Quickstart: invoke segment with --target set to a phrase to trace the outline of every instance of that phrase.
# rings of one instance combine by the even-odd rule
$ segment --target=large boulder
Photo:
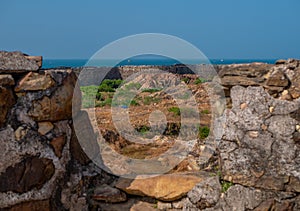
[[[286,191],[299,192],[300,175],[299,173],[300,165],[299,144],[296,143],[293,138],[297,132],[296,129],[299,122],[290,115],[299,109],[300,105],[300,101],[283,101],[274,99],[261,87],[252,87],[244,88],[237,86],[232,88],[231,93],[233,109],[227,111],[227,116],[224,135],[219,146],[222,172],[224,179],[234,183],[238,183],[243,185],[279,191]]]
[[[187,194],[196,184],[204,180],[209,175],[202,173],[176,173],[174,174],[167,174],[149,178],[144,178],[144,180],[142,176],[139,176],[133,180],[126,179],[121,177],[116,184],[116,187],[124,191],[129,194],[135,195],[146,196],[158,199],[164,201],[173,201],[181,198]]]

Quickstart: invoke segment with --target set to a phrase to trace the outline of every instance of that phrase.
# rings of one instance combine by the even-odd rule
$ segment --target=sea
[[[71,67],[73,68],[87,66],[103,66],[112,67],[116,66],[135,65],[135,66],[142,65],[151,65],[166,66],[178,64],[182,63],[174,59],[164,58],[130,58],[118,63],[116,60],[99,60],[77,59],[44,59],[43,62],[42,68],[46,69],[50,68],[65,67]],[[185,60],[184,64],[194,65],[195,64],[205,64],[209,63],[214,65],[231,64],[237,64],[248,63],[259,62],[273,64],[279,59],[212,59],[208,61],[192,60]]]

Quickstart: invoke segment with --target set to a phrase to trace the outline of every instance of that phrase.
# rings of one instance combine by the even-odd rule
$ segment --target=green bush
[[[206,126],[202,126],[204,127],[199,127],[199,137],[200,139],[204,139],[209,136],[210,130],[210,128]]]
[[[121,85],[122,81],[121,79],[112,80],[108,79],[104,79],[106,80],[103,80],[101,84],[99,85],[98,92],[113,92]]]
[[[139,104],[136,100],[132,100],[130,103],[130,105],[134,106],[138,106]]]
[[[177,116],[180,116],[180,109],[177,107],[172,107],[168,109],[168,111],[173,113]]]

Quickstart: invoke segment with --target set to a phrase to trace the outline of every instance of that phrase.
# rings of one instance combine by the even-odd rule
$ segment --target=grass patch
[[[142,92],[144,92],[153,93],[158,92],[162,90],[161,88],[151,88],[147,89],[143,89]]]
[[[199,134],[198,135],[200,139],[204,139],[208,137],[210,132],[210,128],[207,126],[202,126],[204,127],[199,127]]]
[[[201,113],[204,114],[209,114],[211,112],[209,110],[205,109],[206,110],[202,110]]]
[[[233,187],[233,183],[232,182],[224,181],[225,180],[221,181],[222,192],[225,193],[232,185]]]
[[[137,90],[141,88],[141,84],[132,82],[132,83],[125,84],[124,86],[124,90],[128,91],[131,90]]]
[[[152,103],[157,103],[161,101],[161,100],[162,99],[148,96],[145,96],[143,100],[143,103],[146,105],[150,105]]]
[[[199,84],[207,82],[207,80],[203,78],[197,78],[194,83],[197,84]]]
[[[150,131],[151,128],[145,125],[142,126],[136,129],[137,131],[143,134],[144,134]]]
[[[103,101],[96,102],[96,105],[94,106],[98,107],[111,106],[112,104],[112,98],[108,98]]]
[[[172,107],[168,109],[168,111],[174,113],[174,115],[179,116],[180,116],[180,109],[177,107]]]

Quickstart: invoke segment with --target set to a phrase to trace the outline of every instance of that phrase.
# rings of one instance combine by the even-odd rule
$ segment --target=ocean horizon
[[[86,66],[106,66],[108,67],[119,66],[134,65],[132,66],[151,65],[166,66],[180,64],[180,62],[176,60],[167,58],[160,59],[154,58],[150,59],[140,58],[131,58],[133,59],[124,60],[117,64],[117,60],[112,60],[90,61],[87,59],[44,59],[43,62],[42,68],[47,69],[47,68],[68,67],[76,68]],[[208,61],[214,65],[238,64],[258,62],[266,63],[270,64],[274,64],[279,59],[212,59]],[[186,60],[185,64],[193,65],[198,64],[207,64],[207,61],[203,62],[198,60]]]

